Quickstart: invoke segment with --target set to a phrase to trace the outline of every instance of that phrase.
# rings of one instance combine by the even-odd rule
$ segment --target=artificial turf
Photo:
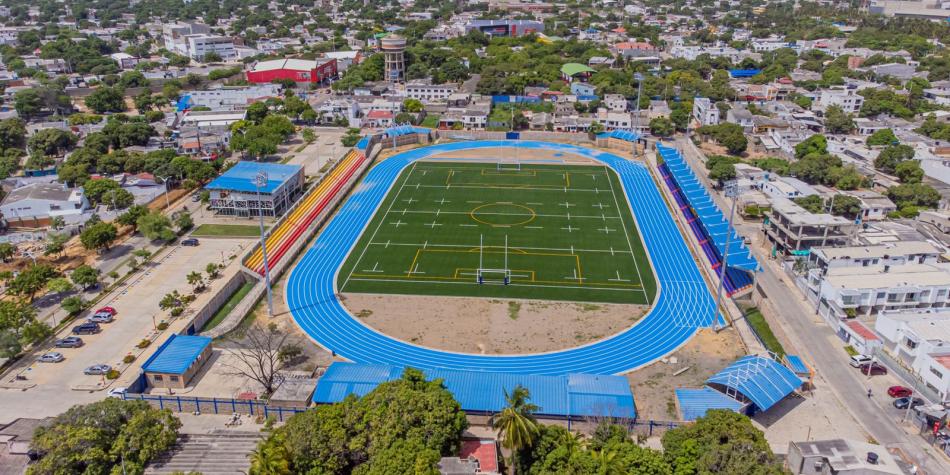
[[[629,206],[617,176],[605,166],[531,165],[422,161],[410,166],[396,181],[340,270],[338,285],[343,292],[355,292],[521,298],[598,302],[649,304],[656,295],[656,283]],[[482,269],[482,283],[478,283],[478,269]]]

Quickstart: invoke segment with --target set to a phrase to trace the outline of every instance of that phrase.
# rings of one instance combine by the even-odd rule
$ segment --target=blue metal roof
[[[162,345],[142,366],[143,371],[168,374],[183,374],[206,348],[211,344],[212,338],[201,336],[193,336],[173,334]]]
[[[785,355],[785,361],[790,370],[797,375],[806,375],[811,373],[811,371],[800,357],[796,355]]]
[[[248,192],[256,192],[255,178],[259,171],[267,172],[267,185],[259,190],[264,193],[271,193],[296,174],[301,172],[302,168],[300,165],[292,165],[244,161],[241,161],[204,187],[208,189],[215,189]]]
[[[409,125],[399,125],[386,129],[385,133],[387,137],[393,137],[405,135],[416,134],[427,134],[431,131],[429,129],[420,127],[416,127]]]
[[[551,376],[439,369],[425,369],[424,373],[428,379],[442,379],[446,387],[460,404],[464,411],[497,412],[506,407],[504,396],[506,389],[509,393],[519,384],[530,391],[531,402],[539,407],[538,414],[558,416],[601,416],[633,419],[636,415],[633,396],[627,381],[624,377],[605,375],[575,374]],[[335,362],[318,381],[313,397],[314,403],[333,403],[341,401],[350,394],[363,396],[383,382],[399,379],[403,371],[403,367],[384,365],[375,365]]]
[[[683,420],[688,421],[692,421],[704,416],[708,410],[717,409],[725,409],[738,412],[744,405],[740,402],[712,388],[706,387],[701,389],[676,389],[675,392],[679,405]]]
[[[706,189],[699,181],[692,170],[677,150],[658,143],[657,150],[701,222],[707,233],[721,256],[725,254],[727,239],[729,243],[728,266],[738,268],[752,273],[759,269],[759,265],[744,243],[744,238],[733,229],[731,238],[727,238],[729,231],[728,221],[722,212],[714,202]]]
[[[640,139],[640,135],[634,132],[625,130],[615,130],[598,134],[598,138],[613,138],[627,141],[634,142]]]
[[[181,96],[177,104],[177,111],[180,112],[190,108],[191,102],[191,97],[190,93],[185,95]]]
[[[797,389],[802,385],[803,381],[788,368],[770,358],[752,355],[740,359],[707,380],[707,384],[717,384],[734,389],[750,400],[761,410],[766,410]]]
[[[730,69],[729,72],[732,78],[747,78],[755,76],[761,73],[761,69]]]
[[[360,141],[356,144],[356,148],[360,150],[365,150],[367,147],[369,143],[370,138],[369,136],[365,136],[360,139]]]

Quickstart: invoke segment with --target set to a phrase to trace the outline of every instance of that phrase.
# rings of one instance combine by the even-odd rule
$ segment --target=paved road
[[[906,433],[883,408],[865,396],[868,385],[848,363],[845,353],[839,348],[830,344],[804,344],[838,340],[829,326],[816,320],[813,309],[791,282],[782,278],[777,264],[759,249],[753,247],[753,251],[765,270],[758,275],[758,282],[764,290],[773,307],[781,318],[781,325],[788,335],[799,354],[812,363],[817,372],[818,384],[829,387],[843,404],[876,441],[889,447],[898,447],[919,463],[921,469],[928,474],[950,473],[950,465],[944,459],[924,451],[927,444],[922,438]],[[692,163],[694,170],[699,170],[698,157],[691,145],[684,139],[679,139],[676,145]],[[738,225],[740,232],[747,234],[758,231],[759,225]],[[720,194],[712,193],[721,208],[725,204]],[[700,178],[710,185],[703,174]]]

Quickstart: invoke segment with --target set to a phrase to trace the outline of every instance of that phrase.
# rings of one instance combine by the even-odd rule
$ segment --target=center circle
[[[505,226],[503,227],[523,225],[531,222],[536,218],[536,214],[534,210],[529,207],[512,203],[500,202],[495,202],[481,205],[473,209],[470,213],[470,217],[475,221],[479,223],[491,226]]]

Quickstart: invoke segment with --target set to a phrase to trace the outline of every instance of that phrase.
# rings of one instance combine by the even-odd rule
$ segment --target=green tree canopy
[[[887,128],[876,131],[866,139],[866,145],[871,146],[880,146],[896,144],[898,140],[896,136],[890,128]]]
[[[80,235],[80,241],[86,249],[95,250],[107,250],[117,236],[117,229],[112,223],[98,222],[87,226]]]
[[[740,474],[782,474],[783,470],[776,460],[762,432],[754,427],[748,417],[728,410],[712,410],[692,424],[676,428],[665,433],[662,438],[665,457],[677,474],[731,473]]]
[[[85,105],[96,114],[102,114],[110,112],[122,112],[126,109],[122,91],[114,87],[100,86],[85,98]]]
[[[824,135],[820,134],[815,134],[795,146],[795,157],[800,159],[807,155],[814,153],[823,154],[827,152],[827,141]]]
[[[916,151],[911,146],[903,144],[889,145],[883,149],[875,159],[874,164],[875,168],[884,173],[890,174],[894,174],[898,165],[902,162],[913,159]]]
[[[137,228],[147,237],[152,240],[160,240],[169,241],[175,238],[175,234],[171,227],[172,225],[171,220],[159,212],[151,212],[139,217],[137,221]]]
[[[845,134],[849,133],[855,129],[855,124],[853,119],[850,114],[845,113],[840,106],[833,105],[828,107],[825,113],[825,119],[824,124],[827,131],[833,134]]]

